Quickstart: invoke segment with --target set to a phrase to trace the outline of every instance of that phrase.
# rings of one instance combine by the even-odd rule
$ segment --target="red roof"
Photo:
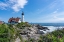
[[[0,24],[3,24],[3,21],[0,21]]]
[[[18,18],[12,18],[14,17],[10,18],[8,22],[12,22],[13,21],[18,22],[20,18],[16,17]]]

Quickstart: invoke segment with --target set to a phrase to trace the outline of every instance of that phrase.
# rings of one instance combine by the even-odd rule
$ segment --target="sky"
[[[8,22],[9,18],[14,17],[20,17],[21,19],[21,14],[23,10],[24,13],[24,18],[26,22],[40,23],[64,23],[64,0],[0,0],[0,20],[3,21]]]

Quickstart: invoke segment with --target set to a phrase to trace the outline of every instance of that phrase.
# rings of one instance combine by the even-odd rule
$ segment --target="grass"
[[[23,40],[20,34],[18,33],[20,32],[17,28],[22,26],[25,25],[26,27],[30,27],[31,25],[24,23],[20,23],[19,25],[18,23],[14,29],[13,25],[10,24],[6,25],[8,24],[4,24],[0,25],[0,42],[14,42],[17,37],[19,37],[21,41],[22,42],[23,42]],[[35,42],[64,42],[64,29],[60,29],[62,30],[56,30],[50,33],[48,33],[45,35],[41,35],[40,38]],[[31,38],[29,40],[30,42],[34,42],[35,40]],[[28,42],[28,40],[24,41],[27,42]],[[15,36],[14,37],[14,35],[15,35]]]
[[[47,34],[44,36],[41,35],[39,41],[37,42],[64,42],[64,30],[62,29],[60,30],[56,30],[48,34]]]

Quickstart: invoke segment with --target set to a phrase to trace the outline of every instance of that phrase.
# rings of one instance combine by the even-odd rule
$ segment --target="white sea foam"
[[[48,27],[49,30],[43,31],[44,33],[51,32],[55,30],[64,28],[64,26],[57,27],[53,26],[45,26],[43,27]]]

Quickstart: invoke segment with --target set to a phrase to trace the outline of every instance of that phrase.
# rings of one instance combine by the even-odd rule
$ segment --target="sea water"
[[[30,23],[33,24],[38,24],[44,27],[48,27],[49,30],[43,31],[44,33],[51,32],[55,30],[64,28],[64,23]]]

